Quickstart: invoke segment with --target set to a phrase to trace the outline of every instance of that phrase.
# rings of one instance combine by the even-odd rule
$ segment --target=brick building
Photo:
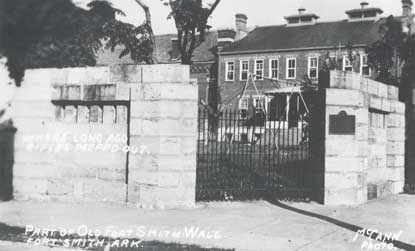
[[[217,52],[226,46],[246,36],[248,32],[247,23],[247,17],[242,14],[236,14],[235,27],[209,31],[206,35],[206,40],[195,49],[192,59],[193,63],[190,68],[190,75],[192,80],[197,80],[199,88],[199,99],[207,102],[209,85],[213,82],[216,83],[217,69]],[[180,53],[178,47],[177,34],[164,34],[162,35],[157,35],[155,39],[156,43],[155,48],[155,56],[157,63],[162,64],[181,64]],[[123,50],[122,46],[117,46],[113,52],[109,50],[104,50],[98,53],[97,58],[97,66],[102,66],[124,64],[124,65],[135,64],[128,56],[121,58],[118,57]]]
[[[306,82],[317,85],[320,70],[324,62],[335,62],[336,68],[341,70],[358,72],[362,75],[369,77],[373,74],[367,65],[367,56],[364,49],[379,38],[379,26],[387,20],[380,15],[384,12],[379,8],[368,6],[367,2],[362,2],[360,8],[346,11],[347,19],[328,22],[320,22],[318,14],[308,13],[302,8],[298,10],[298,14],[286,16],[287,24],[257,27],[244,38],[232,44],[219,53],[219,85],[221,104],[223,108],[241,109],[241,116],[245,116],[248,107],[248,97],[253,96],[255,106],[262,106],[268,111],[273,98],[263,94],[270,92],[276,92],[287,93],[293,90],[300,91],[300,86],[292,89],[292,84],[299,84]],[[402,16],[398,17],[402,22],[406,32],[413,32],[413,19],[412,8],[413,4],[411,0],[402,0],[403,11]],[[260,95],[255,91],[252,84],[247,85],[246,92],[242,92],[247,81],[249,74],[253,74]],[[283,96],[279,102],[288,102],[288,95]],[[289,102],[299,103],[298,96]],[[349,59],[350,48],[352,50],[353,60]]]

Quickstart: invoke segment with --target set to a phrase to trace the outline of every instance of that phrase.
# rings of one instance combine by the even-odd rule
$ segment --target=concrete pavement
[[[12,226],[25,227],[30,224],[35,228],[44,228],[65,230],[84,231],[86,227],[91,231],[97,231],[107,236],[130,238],[140,236],[140,239],[175,243],[192,244],[208,248],[212,247],[233,249],[245,251],[306,250],[343,250],[347,251],[360,250],[389,250],[385,245],[378,249],[371,247],[367,237],[355,234],[359,228],[376,229],[377,233],[395,235],[398,245],[405,250],[415,250],[415,196],[405,195],[398,195],[370,202],[358,207],[326,207],[312,203],[294,203],[272,204],[268,202],[260,201],[256,202],[210,203],[191,210],[174,210],[158,211],[146,210],[133,207],[113,204],[70,204],[39,202],[14,202],[0,203],[0,222]],[[381,244],[373,240],[372,244]]]

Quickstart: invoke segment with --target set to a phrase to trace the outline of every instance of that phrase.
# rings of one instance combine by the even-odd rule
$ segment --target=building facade
[[[208,103],[209,89],[212,85],[216,86],[217,80],[217,69],[218,51],[231,44],[245,37],[248,32],[246,15],[242,14],[235,14],[235,27],[208,31],[206,35],[205,41],[198,46],[193,53],[192,64],[190,67],[190,75],[192,80],[197,81],[199,88],[199,100]],[[177,34],[164,34],[155,36],[155,59],[158,64],[181,64],[180,52],[178,46]],[[103,50],[97,54],[97,66],[120,65],[128,65],[135,64],[128,55],[120,59],[119,56],[123,50],[123,47],[117,46],[114,51],[108,50]]]
[[[378,40],[379,36],[379,27],[387,20],[380,15],[384,12],[379,8],[369,7],[367,2],[362,2],[360,8],[346,11],[347,19],[329,22],[319,22],[319,16],[312,13],[306,13],[302,7],[296,15],[285,16],[286,24],[271,26],[257,27],[244,38],[232,44],[219,53],[219,89],[220,101],[222,108],[235,109],[240,109],[243,117],[246,113],[248,100],[252,95],[255,106],[262,106],[268,111],[274,96],[264,95],[271,92],[289,93],[293,91],[301,91],[301,87],[306,83],[316,86],[318,82],[319,72],[325,63],[339,70],[357,72],[364,76],[371,77],[372,72],[367,63],[367,57],[365,50],[367,46]],[[403,23],[404,31],[413,33],[413,28],[412,0],[402,0],[403,11],[402,16],[398,17]],[[281,102],[290,102],[286,94]],[[295,103],[299,102],[300,97],[297,97]]]

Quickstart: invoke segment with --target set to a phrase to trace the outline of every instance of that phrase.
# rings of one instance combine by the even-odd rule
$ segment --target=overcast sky
[[[314,13],[320,16],[320,21],[337,20],[346,19],[345,11],[349,9],[359,8],[361,0],[222,0],[208,23],[215,29],[234,26],[234,14],[239,13],[245,13],[248,17],[248,25],[253,26],[272,25],[284,23],[284,16],[297,13],[297,10],[300,6],[306,8],[308,12]],[[175,29],[173,20],[167,20],[168,8],[162,4],[160,0],[143,0],[148,4],[151,10],[153,26],[156,34],[175,33]],[[116,7],[123,10],[128,15],[123,20],[137,25],[143,21],[143,13],[134,0],[108,0]],[[401,15],[401,0],[368,0],[371,6],[380,7],[384,12],[384,16],[391,15]],[[88,0],[73,0],[80,3],[91,2]],[[213,0],[204,0],[208,2]]]

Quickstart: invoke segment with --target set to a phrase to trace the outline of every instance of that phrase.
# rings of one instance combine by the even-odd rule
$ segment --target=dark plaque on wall
[[[355,135],[356,127],[356,117],[351,115],[347,115],[346,111],[342,111],[337,115],[330,115],[329,118],[329,134],[334,135]]]

